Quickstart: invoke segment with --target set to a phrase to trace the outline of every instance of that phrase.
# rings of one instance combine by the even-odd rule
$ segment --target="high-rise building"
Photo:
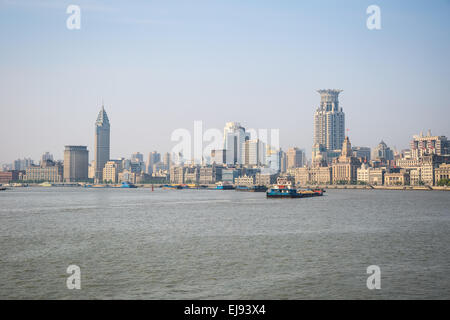
[[[243,165],[253,165],[258,166],[265,165],[266,159],[265,161],[266,151],[265,144],[261,140],[257,139],[250,140],[246,140],[244,143],[243,154]]]
[[[320,104],[314,115],[314,144],[318,144],[323,146],[328,150],[334,150],[341,149],[345,136],[345,115],[342,108],[339,106],[338,95],[343,90],[328,89],[326,90],[317,90],[321,97]]]
[[[281,173],[285,173],[287,170],[287,157],[285,152],[280,149],[280,171]]]
[[[270,146],[267,146],[266,162],[266,166],[271,169],[272,172],[277,173],[281,171],[282,152],[283,154],[284,152],[280,149],[275,149]]]
[[[143,162],[143,156],[140,152],[136,152],[131,155],[131,161],[136,162]]]
[[[94,149],[95,155],[95,179],[98,183],[103,181],[103,169],[105,165],[110,159],[110,125],[108,117],[103,105],[97,117],[95,125],[95,145]]]
[[[368,161],[370,161],[371,157],[371,149],[368,147],[352,147],[353,155],[354,157],[362,159]]]
[[[244,142],[250,138],[250,134],[247,132],[245,132],[245,128],[241,126],[239,122],[229,122],[225,124],[224,133],[224,142],[223,147],[226,151],[226,164],[241,164],[244,162],[243,156],[243,152]]]
[[[23,159],[18,159],[14,161],[13,166],[13,170],[22,171],[26,170],[26,169],[34,164],[33,160],[30,158],[25,158]]]
[[[372,155],[372,160],[378,160],[382,162],[385,162],[394,159],[394,155],[392,150],[388,147],[384,141],[382,140],[378,145],[378,146],[374,148]]]
[[[450,154],[450,142],[446,136],[432,136],[431,132],[429,131],[426,137],[422,133],[419,135],[415,135],[412,140],[410,144],[411,150],[411,154],[413,158],[418,158],[424,155],[429,155],[433,154],[440,155],[445,155]]]
[[[223,165],[221,164],[226,164],[226,155],[227,153],[225,149],[221,149],[219,150],[211,150],[211,162],[214,164],[218,164]]]
[[[286,154],[287,156],[287,168],[289,169],[303,167],[305,164],[305,152],[297,147],[292,147],[294,148],[289,148]]]
[[[88,155],[88,151],[86,146],[65,146],[64,155],[64,162],[63,177],[65,182],[87,181],[88,177],[88,168],[89,164]]]
[[[168,152],[164,154],[163,161],[164,166],[165,170],[170,170],[171,164],[171,159],[170,152],[169,154]]]
[[[54,160],[53,155],[48,152],[45,152],[41,157],[41,163],[43,163],[47,161],[48,160],[52,161]]]
[[[161,161],[161,156],[157,151],[153,151],[148,154],[147,163],[147,173],[150,174],[153,172],[153,166]]]

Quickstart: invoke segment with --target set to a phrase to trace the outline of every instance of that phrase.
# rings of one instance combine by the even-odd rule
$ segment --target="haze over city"
[[[17,158],[30,157],[37,160],[46,150],[61,160],[65,145],[87,145],[93,159],[94,123],[103,100],[111,122],[111,158],[129,156],[132,152],[169,151],[175,143],[170,141],[170,134],[177,128],[193,129],[194,120],[202,120],[205,128],[222,128],[227,121],[237,121],[247,128],[280,128],[280,144],[283,149],[293,146],[304,148],[310,158],[313,133],[313,115],[319,104],[320,97],[316,90],[326,88],[344,89],[339,99],[346,116],[346,124],[353,145],[373,147],[383,140],[391,147],[406,148],[413,135],[429,129],[436,135],[448,135],[448,110],[450,74],[449,51],[449,1],[435,1],[431,7],[422,1],[376,1],[381,10],[382,30],[368,30],[366,26],[366,9],[374,1],[326,1],[303,3],[296,1],[137,1],[125,4],[118,1],[2,1],[0,15],[0,86],[1,90],[0,163],[10,162]],[[67,6],[73,3],[79,5],[82,13],[80,30],[66,29]]]

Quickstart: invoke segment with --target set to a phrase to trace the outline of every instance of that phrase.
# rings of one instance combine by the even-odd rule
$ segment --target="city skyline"
[[[412,135],[430,129],[436,134],[449,135],[446,117],[441,117],[448,109],[449,62],[446,56],[450,44],[445,40],[450,22],[446,18],[450,3],[438,0],[434,6],[414,1],[405,3],[381,1],[382,30],[367,30],[366,25],[366,9],[370,2],[338,4],[332,1],[325,1],[320,4],[289,2],[277,4],[267,1],[243,3],[236,1],[210,3],[198,0],[197,5],[137,2],[127,7],[116,1],[79,1],[83,16],[80,30],[68,30],[65,23],[67,2],[61,1],[22,1],[0,1],[1,44],[3,49],[0,53],[2,118],[11,119],[0,126],[1,163],[9,163],[15,159],[27,157],[38,159],[45,150],[62,159],[64,145],[86,145],[89,150],[94,150],[90,120],[96,115],[102,98],[114,120],[115,129],[111,134],[111,158],[154,150],[170,151],[170,134],[179,127],[191,130],[194,120],[202,120],[206,128],[222,128],[224,122],[235,121],[247,127],[280,129],[281,147],[286,150],[293,145],[306,149],[307,156],[311,154],[313,131],[312,117],[319,104],[315,90],[319,88],[343,88],[340,103],[346,113],[346,127],[354,145],[374,147],[383,139],[391,148],[405,149]]]
[[[96,176],[98,180],[102,181],[101,172],[103,167],[108,160],[117,159],[129,159],[142,152],[149,155],[157,151],[161,154],[167,154],[173,155],[172,150],[168,149],[163,151],[159,150],[149,149],[145,151],[140,150],[136,150],[129,154],[123,154],[113,157],[110,154],[111,147],[110,142],[110,122],[103,103],[98,114],[95,123],[94,148],[92,148],[94,156],[89,155],[89,163],[95,167]],[[258,137],[251,137],[250,133],[245,131],[240,122],[226,122],[224,127],[223,146],[226,150],[228,135],[236,130],[237,137],[241,140],[245,139],[258,140]],[[315,90],[321,94],[321,102],[313,117],[314,126],[316,126],[318,112],[323,111],[324,96],[328,96],[331,92],[335,96],[336,108],[342,115],[342,120],[339,121],[345,122],[345,115],[342,111],[337,96],[337,95],[344,90],[326,89]],[[317,129],[315,129],[312,135],[313,136],[312,143],[308,146],[287,146],[286,148],[280,147],[285,153],[294,148],[299,148],[304,152],[309,149],[315,150],[315,144],[324,148],[324,150],[333,151],[333,149],[326,148],[327,138],[322,141],[326,145],[317,143]],[[54,153],[45,149],[38,158],[28,157],[17,157],[12,160],[4,162],[0,162],[0,165],[8,165],[20,160],[32,160],[41,158],[41,162],[44,157],[49,156],[53,158],[58,152]],[[374,146],[365,145],[357,146],[357,148],[368,148],[373,151],[383,144],[387,147],[383,139]],[[410,149],[410,139],[408,142],[403,144],[405,148],[398,148],[392,145],[388,146],[394,151],[399,152]],[[244,159],[239,156],[233,162],[231,158],[226,160],[228,164],[244,163]],[[431,136],[433,130],[429,129],[425,135],[422,131],[411,136]],[[304,155],[306,160],[314,162],[314,150],[313,155],[309,156]],[[270,150],[266,150],[266,148],[272,149],[271,144],[264,144],[264,148],[268,156]],[[54,157],[60,161],[65,157],[64,149],[62,150],[63,158]],[[439,133],[432,136],[446,136],[446,134]],[[177,142],[169,141],[169,143],[172,147]],[[209,143],[203,141],[202,149]],[[97,155],[101,158],[101,161],[96,161]],[[243,141],[237,144],[239,149]],[[89,144],[84,144],[89,151]],[[242,135],[238,132],[242,130]],[[284,145],[280,141],[280,146]],[[186,161],[191,161],[188,159],[183,159]],[[349,136],[346,132],[345,137]],[[251,130],[256,130],[252,127]],[[339,148],[334,150],[341,150]],[[324,130],[327,130],[324,126]],[[233,145],[233,148],[237,147]]]

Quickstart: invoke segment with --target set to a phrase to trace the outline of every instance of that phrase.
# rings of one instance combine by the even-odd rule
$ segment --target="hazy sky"
[[[339,101],[346,115],[346,124],[353,145],[374,147],[382,138],[390,147],[406,148],[413,134],[431,129],[434,134],[449,136],[450,104],[450,0],[420,1],[355,1],[244,0],[76,1],[0,0],[0,163],[11,163],[15,158],[30,157],[36,160],[47,150],[62,160],[64,145],[87,145],[93,159],[94,125],[103,98],[111,123],[111,154],[112,158],[129,157],[132,152],[169,151],[175,143],[170,141],[170,135],[177,128],[193,129],[193,120],[202,120],[205,128],[223,128],[226,121],[237,121],[250,128],[280,128],[281,147],[297,146],[306,149],[310,158],[313,132],[313,114],[319,103],[318,88],[343,88]],[[81,30],[68,30],[66,7],[71,3],[81,6]],[[371,3],[381,7],[381,30],[368,30],[366,9]]]

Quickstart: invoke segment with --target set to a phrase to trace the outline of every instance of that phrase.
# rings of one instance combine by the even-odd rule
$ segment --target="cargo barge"
[[[289,185],[277,185],[267,190],[266,195],[267,198],[301,198],[321,196],[323,195],[323,191],[319,189],[315,190],[308,189],[304,190],[298,190],[295,188]]]

